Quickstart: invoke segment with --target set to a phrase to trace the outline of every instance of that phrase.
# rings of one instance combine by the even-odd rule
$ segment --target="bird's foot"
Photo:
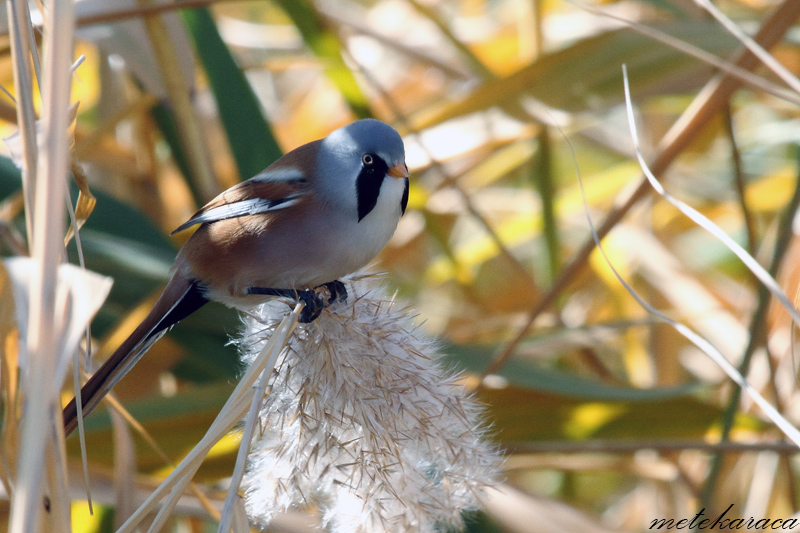
[[[306,305],[300,315],[299,323],[309,323],[314,321],[321,313],[325,305],[322,299],[318,296],[314,290],[306,290],[278,289],[259,287],[251,287],[247,290],[248,294],[274,296],[293,299],[298,302],[302,302]]]
[[[321,313],[325,305],[322,299],[315,291],[311,290],[297,291],[297,299],[306,305],[300,315],[299,322],[302,323],[309,323],[314,321]]]
[[[338,301],[347,302],[348,294],[344,283],[339,280],[335,280],[322,285],[328,290],[330,297],[327,302],[327,306],[331,306],[333,304]]]

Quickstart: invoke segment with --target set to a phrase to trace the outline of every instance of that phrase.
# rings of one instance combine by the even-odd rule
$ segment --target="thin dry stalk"
[[[16,112],[22,143],[22,180],[25,202],[25,216],[27,236],[33,235],[34,191],[33,180],[37,172],[36,116],[33,104],[33,83],[31,67],[32,53],[29,35],[32,31],[27,10],[29,4],[24,0],[8,0],[7,7],[12,56],[13,75],[16,92]]]
[[[44,26],[43,114],[42,123],[45,141],[37,170],[32,250],[35,261],[28,328],[28,353],[23,381],[26,399],[22,422],[16,489],[11,510],[10,533],[20,533],[38,530],[42,513],[42,484],[45,453],[52,436],[49,430],[53,423],[60,423],[58,400],[59,383],[53,383],[58,351],[55,302],[57,271],[63,249],[64,221],[63,195],[69,163],[68,131],[74,23],[73,3],[50,0]],[[50,498],[67,498],[67,493],[52,493]],[[65,446],[62,440],[54,446]],[[65,502],[55,502],[56,507]]]
[[[261,373],[246,420],[229,489],[225,500],[218,530],[219,533],[228,533],[231,528],[231,524],[235,517],[236,505],[240,501],[239,490],[244,474],[257,420],[260,409],[266,395],[266,388],[280,352],[275,350],[265,369]]]
[[[625,18],[597,8],[589,4],[572,0],[570,1],[585,11],[617,21],[634,31],[702,61],[737,79],[745,84],[793,104],[800,105],[800,95],[785,89],[764,78],[716,56],[687,42],[652,27]]]
[[[162,14],[185,9],[193,9],[236,0],[182,0],[181,2],[144,5],[135,8],[112,10],[94,15],[86,16],[82,17],[77,20],[77,26],[79,27],[116,22],[137,18],[143,18],[149,16]]]
[[[751,255],[755,255],[756,251],[756,232],[754,218],[752,213],[747,203],[745,192],[746,186],[741,153],[737,139],[731,106],[729,104],[724,110],[724,121],[726,133],[730,145],[734,176],[734,183],[747,237],[747,250]]]
[[[124,420],[151,448],[164,462],[166,466],[176,468],[175,464],[147,430],[128,412],[116,398],[113,393],[106,395],[104,400],[113,412]],[[196,484],[192,483],[189,488],[195,496],[202,507],[213,519],[220,520],[220,513],[205,494],[200,489]]]
[[[170,101],[173,105],[176,123],[183,147],[187,154],[186,159],[191,168],[193,176],[198,184],[202,197],[200,203],[204,203],[215,196],[218,188],[209,158],[209,151],[203,135],[203,129],[191,101],[189,89],[176,53],[163,19],[158,15],[144,17],[145,24]],[[149,4],[148,0],[139,0],[143,6]]]
[[[708,0],[695,0],[695,2],[708,12],[719,22],[733,35],[753,54],[766,66],[782,80],[796,93],[800,94],[800,80],[778,61],[760,45],[750,37],[736,24],[716,7],[713,3]]]
[[[765,284],[757,286],[758,304],[753,312],[748,334],[749,340],[739,365],[740,372],[744,375],[748,375],[753,357],[762,345],[770,352],[766,338],[768,326],[768,311],[771,304],[770,292]],[[798,183],[778,222],[774,245],[768,271],[773,277],[779,272],[786,256],[786,252],[793,237],[793,222],[800,200],[800,183]],[[733,389],[729,396],[721,427],[721,438],[727,441],[733,428],[736,413],[739,409],[741,397],[740,389]],[[706,479],[705,492],[706,497],[711,496],[722,468],[723,457],[718,453],[712,463]],[[770,371],[769,384],[779,411],[783,412],[785,407],[777,390],[776,376],[772,358],[768,352],[766,358]],[[787,470],[789,480],[794,478],[791,468]],[[789,303],[791,309],[796,309],[795,303]]]
[[[467,44],[456,36],[451,29],[449,24],[433,9],[423,4],[416,0],[407,0],[408,3],[418,12],[434,24],[437,28],[446,38],[449,43],[459,50],[462,56],[467,62],[474,73],[486,80],[493,79],[495,76],[491,70],[477,57]]]
[[[639,163],[649,183],[657,193],[694,222],[708,231],[737,256],[762,284],[784,307],[795,322],[800,324],[800,315],[785,295],[776,281],[764,268],[737,243],[704,216],[686,204],[671,196],[656,179],[646,164],[640,147],[630,95],[627,71],[623,64],[626,105],[630,130]],[[619,275],[606,255],[594,230],[589,214],[588,205],[584,197],[585,208],[595,243],[616,276],[630,294],[649,312],[657,316],[698,347],[720,366],[730,379],[741,387],[787,437],[800,446],[800,432],[757,392],[734,366],[709,342],[684,325],[668,317],[638,296],[634,290]]]
[[[117,533],[129,533],[135,530],[169,490],[169,496],[149,530],[158,531],[170,514],[175,505],[213,445],[243,418],[252,402],[253,386],[257,378],[272,359],[276,357],[286,345],[297,324],[303,305],[299,303],[292,313],[285,317],[257,360],[248,369],[203,438],[189,453],[174,470],[121,527]]]
[[[662,139],[657,155],[649,167],[655,176],[662,179],[664,173],[674,161],[689,145],[705,127],[728,103],[730,98],[742,85],[741,81],[729,74],[722,74],[714,77],[705,87]],[[566,264],[551,288],[530,311],[523,325],[509,342],[495,354],[482,373],[483,376],[495,373],[510,359],[519,344],[527,335],[537,317],[548,308],[583,269],[595,247],[594,239],[590,238],[574,254],[572,261]],[[769,49],[780,41],[800,14],[800,1],[786,0],[765,21],[754,38],[763,48]],[[635,205],[650,193],[651,188],[646,178],[642,177],[638,186],[621,205],[613,210],[597,228],[598,237],[602,240],[630,210]],[[743,50],[734,65],[745,70],[752,70],[759,64],[756,56],[747,50]]]
[[[586,216],[595,245],[613,274],[640,306],[672,328],[713,360],[733,382],[737,384],[761,409],[768,418],[793,442],[800,447],[800,432],[767,401],[724,356],[718,349],[707,340],[685,325],[669,317],[644,299],[618,272],[602,246],[600,237],[592,221],[588,204],[576,162],[575,167]],[[627,73],[623,64],[623,74],[628,118],[631,134],[640,164],[650,184],[664,197],[674,205],[679,204],[670,199],[645,163],[640,150],[630,97]],[[689,207],[684,205],[678,208],[699,224],[701,219],[689,211],[683,211]],[[746,266],[751,267],[747,260]],[[746,258],[739,257],[744,261]]]
[[[80,450],[84,481],[87,493],[87,502],[90,513],[93,513],[93,505],[90,486],[88,463],[88,455],[85,438],[83,407],[81,395],[81,383],[80,378],[81,370],[80,351],[76,351],[73,360],[73,376],[73,387],[76,400],[77,414],[78,433],[80,445]],[[87,330],[87,340],[90,338]],[[90,346],[89,341],[86,346]]]
[[[759,262],[710,220],[695,209],[668,193],[648,168],[639,143],[629,92],[627,73],[623,64],[629,125],[639,163],[650,184],[659,195],[699,226],[707,231],[736,255],[761,283],[784,308],[795,323],[800,326],[800,314],[773,277]]]
[[[472,75],[460,67],[437,57],[413,45],[387,35],[382,28],[373,26],[363,18],[353,17],[350,12],[336,8],[339,6],[320,3],[314,6],[320,15],[328,21],[334,24],[345,27],[356,33],[365,35],[423,64],[430,65],[441,71],[450,77],[461,80],[471,79]]]
[[[744,442],[730,441],[710,442],[690,440],[642,440],[626,441],[606,440],[562,441],[539,441],[515,444],[504,448],[505,452],[511,454],[547,454],[552,453],[565,454],[598,453],[631,454],[646,450],[667,453],[673,452],[692,451],[711,453],[751,453],[772,452],[784,455],[794,455],[800,452],[800,448],[791,443],[785,442]]]

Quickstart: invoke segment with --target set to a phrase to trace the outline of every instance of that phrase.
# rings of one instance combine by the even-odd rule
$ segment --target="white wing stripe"
[[[221,206],[210,209],[198,218],[203,218],[205,223],[206,222],[241,216],[252,215],[285,208],[297,203],[299,195],[295,195],[277,200],[268,200],[259,198],[244,200]]]
[[[174,233],[180,231],[196,224],[199,224],[218,221],[236,217],[253,215],[282,209],[290,207],[298,203],[302,194],[296,194],[283,198],[274,200],[270,200],[259,198],[244,200],[212,208],[191,219],[176,229]]]
[[[296,168],[290,167],[288,168],[279,168],[268,171],[264,171],[252,177],[251,181],[260,183],[271,182],[287,182],[296,181],[306,178],[303,172]]]

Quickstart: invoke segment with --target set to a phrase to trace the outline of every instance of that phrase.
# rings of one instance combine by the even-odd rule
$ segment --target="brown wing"
[[[286,154],[253,178],[233,186],[216,197],[197,212],[185,223],[171,233],[174,234],[195,225],[280,210],[294,205],[301,201],[303,197],[310,193],[309,180],[313,179],[312,175],[316,161],[316,154],[320,141],[313,141]]]

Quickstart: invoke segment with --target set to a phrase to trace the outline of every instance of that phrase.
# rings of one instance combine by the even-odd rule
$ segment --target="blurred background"
[[[360,117],[376,117],[403,133],[412,180],[408,211],[374,269],[416,309],[420,326],[441,340],[447,365],[457,368],[485,405],[489,435],[507,455],[503,492],[492,494],[485,511],[469,515],[470,532],[646,531],[655,519],[718,515],[734,503],[727,517],[787,519],[799,506],[796,451],[704,354],[637,304],[591,245],[587,214],[608,234],[603,243],[610,262],[646,300],[711,341],[791,422],[799,421],[795,335],[789,319],[726,247],[643,186],[625,114],[622,67],[626,63],[644,153],[670,192],[703,212],[775,274],[791,300],[798,293],[800,244],[792,229],[797,202],[800,95],[747,57],[740,65],[758,75],[747,83],[686,52],[689,47],[732,62],[739,58],[742,44],[704,9],[687,0],[627,0],[592,3],[556,0],[187,0],[168,5],[122,0],[77,0],[77,53],[86,59],[74,72],[72,101],[79,103],[74,131],[76,160],[84,172],[72,189],[97,198],[80,233],[87,268],[115,279],[110,296],[92,325],[99,361],[108,355],[145,315],[168,279],[169,268],[187,233],[168,234],[215,194],[261,170],[281,154]],[[232,389],[242,368],[228,339],[240,328],[237,313],[213,303],[173,328],[114,391],[173,462],[196,445]],[[145,495],[171,468],[140,436],[115,430],[105,409],[86,419],[88,455],[96,507],[90,517],[83,496],[77,438],[67,441],[74,473],[73,532],[110,532],[122,513],[114,481],[123,476]],[[798,1],[732,0],[716,4],[792,72],[800,69]],[[6,152],[0,159],[0,248],[5,255],[26,254],[19,173]],[[196,480],[218,499],[233,468],[238,441],[235,434],[214,447]],[[172,531],[216,531],[216,524],[189,497],[171,522]],[[0,44],[0,85],[14,94],[6,21]],[[0,137],[17,131],[14,102],[0,94]],[[307,518],[286,517],[276,531],[305,531]],[[577,175],[581,175],[589,208],[582,203]],[[128,443],[125,465],[114,460]],[[8,521],[8,504],[1,503],[0,518]],[[69,261],[79,262],[73,240]]]

